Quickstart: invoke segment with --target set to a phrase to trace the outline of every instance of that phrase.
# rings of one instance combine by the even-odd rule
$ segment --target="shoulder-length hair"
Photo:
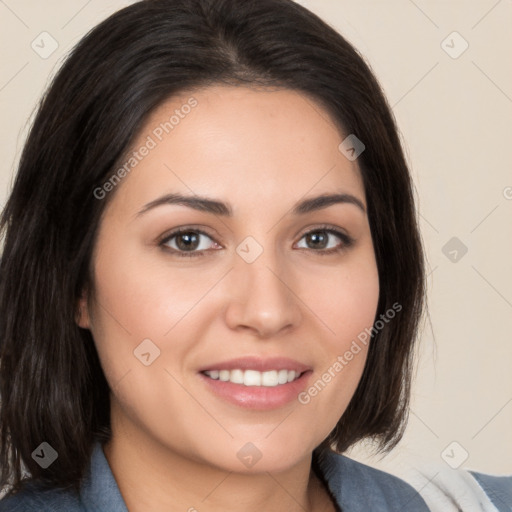
[[[362,174],[379,276],[380,292],[376,319],[400,303],[399,318],[372,332],[366,366],[353,398],[335,428],[317,450],[333,448],[341,453],[361,438],[372,438],[383,452],[393,447],[403,435],[409,400],[413,353],[424,305],[424,258],[414,204],[413,186],[392,112],[370,68],[350,43],[317,16],[290,0],[145,0],[122,9],[91,30],[71,52],[42,99],[22,153],[13,188],[0,221],[4,245],[0,266],[0,485],[12,484],[14,490],[21,488],[26,476],[52,486],[78,490],[89,461],[94,441],[107,441],[111,435],[109,391],[90,332],[75,324],[78,299],[83,289],[92,286],[90,267],[93,248],[102,212],[115,193],[99,201],[93,192],[111,176],[150,113],[171,96],[192,89],[220,83],[292,89],[313,98],[328,111],[340,129],[340,139],[354,133],[366,146],[357,161]],[[47,442],[58,452],[58,459],[45,470],[30,455],[43,442]]]

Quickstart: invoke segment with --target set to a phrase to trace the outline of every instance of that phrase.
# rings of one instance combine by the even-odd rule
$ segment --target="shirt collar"
[[[110,512],[128,512],[127,508],[122,497],[108,462],[104,454],[102,446],[100,442],[95,442],[93,449],[88,477],[81,489],[81,500],[84,505],[87,512],[103,512],[107,510]]]

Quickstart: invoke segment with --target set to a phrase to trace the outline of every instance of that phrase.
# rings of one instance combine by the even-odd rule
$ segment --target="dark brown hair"
[[[293,89],[311,97],[324,107],[346,135],[355,134],[367,147],[358,160],[364,184],[379,276],[380,292],[376,320],[396,303],[403,307],[397,318],[372,335],[366,366],[356,392],[335,429],[316,450],[334,448],[341,453],[361,438],[373,438],[383,451],[394,446],[401,437],[407,416],[414,345],[424,305],[424,261],[414,205],[413,187],[391,110],[376,80],[365,61],[341,35],[311,12],[289,0],[146,0],[120,10],[89,32],[74,48],[43,97],[20,160],[13,188],[0,221],[0,228],[5,242],[0,264],[0,485],[11,483],[19,489],[25,466],[33,479],[54,487],[78,489],[89,460],[93,442],[110,439],[109,391],[90,332],[77,326],[75,319],[77,301],[83,288],[92,284],[89,268],[101,214],[114,193],[99,201],[92,192],[110,177],[150,113],[174,94],[220,83]],[[43,470],[30,455],[45,440],[59,453],[58,460]]]

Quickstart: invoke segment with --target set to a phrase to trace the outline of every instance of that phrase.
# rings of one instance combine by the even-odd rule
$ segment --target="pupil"
[[[317,233],[312,233],[308,235],[308,242],[313,242],[313,246],[320,247],[325,247],[325,245],[327,238],[324,234],[320,232],[315,232]]]
[[[182,250],[189,251],[197,248],[198,242],[198,238],[199,238],[197,234],[192,232],[188,232],[180,234],[177,238],[177,246]],[[182,242],[185,241],[185,243]]]

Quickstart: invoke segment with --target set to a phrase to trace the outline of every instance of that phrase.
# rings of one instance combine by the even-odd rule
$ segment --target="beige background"
[[[431,325],[425,324],[408,430],[401,445],[383,460],[370,457],[362,445],[352,452],[351,456],[399,474],[417,459],[455,466],[463,467],[493,473],[512,473],[512,212],[512,58],[512,0],[445,1],[407,0],[377,1],[337,0],[305,0],[300,2],[332,25],[359,49],[371,65],[387,95],[398,122],[415,179],[422,230],[429,261],[429,297]],[[19,154],[37,101],[67,52],[92,26],[130,2],[90,0],[0,0],[1,46],[0,91],[0,204],[4,204]],[[44,30],[58,42],[58,49],[47,59],[42,59],[30,46]],[[453,236],[459,245],[442,249]],[[461,257],[460,244],[469,250]],[[469,46],[460,56],[466,41]]]

